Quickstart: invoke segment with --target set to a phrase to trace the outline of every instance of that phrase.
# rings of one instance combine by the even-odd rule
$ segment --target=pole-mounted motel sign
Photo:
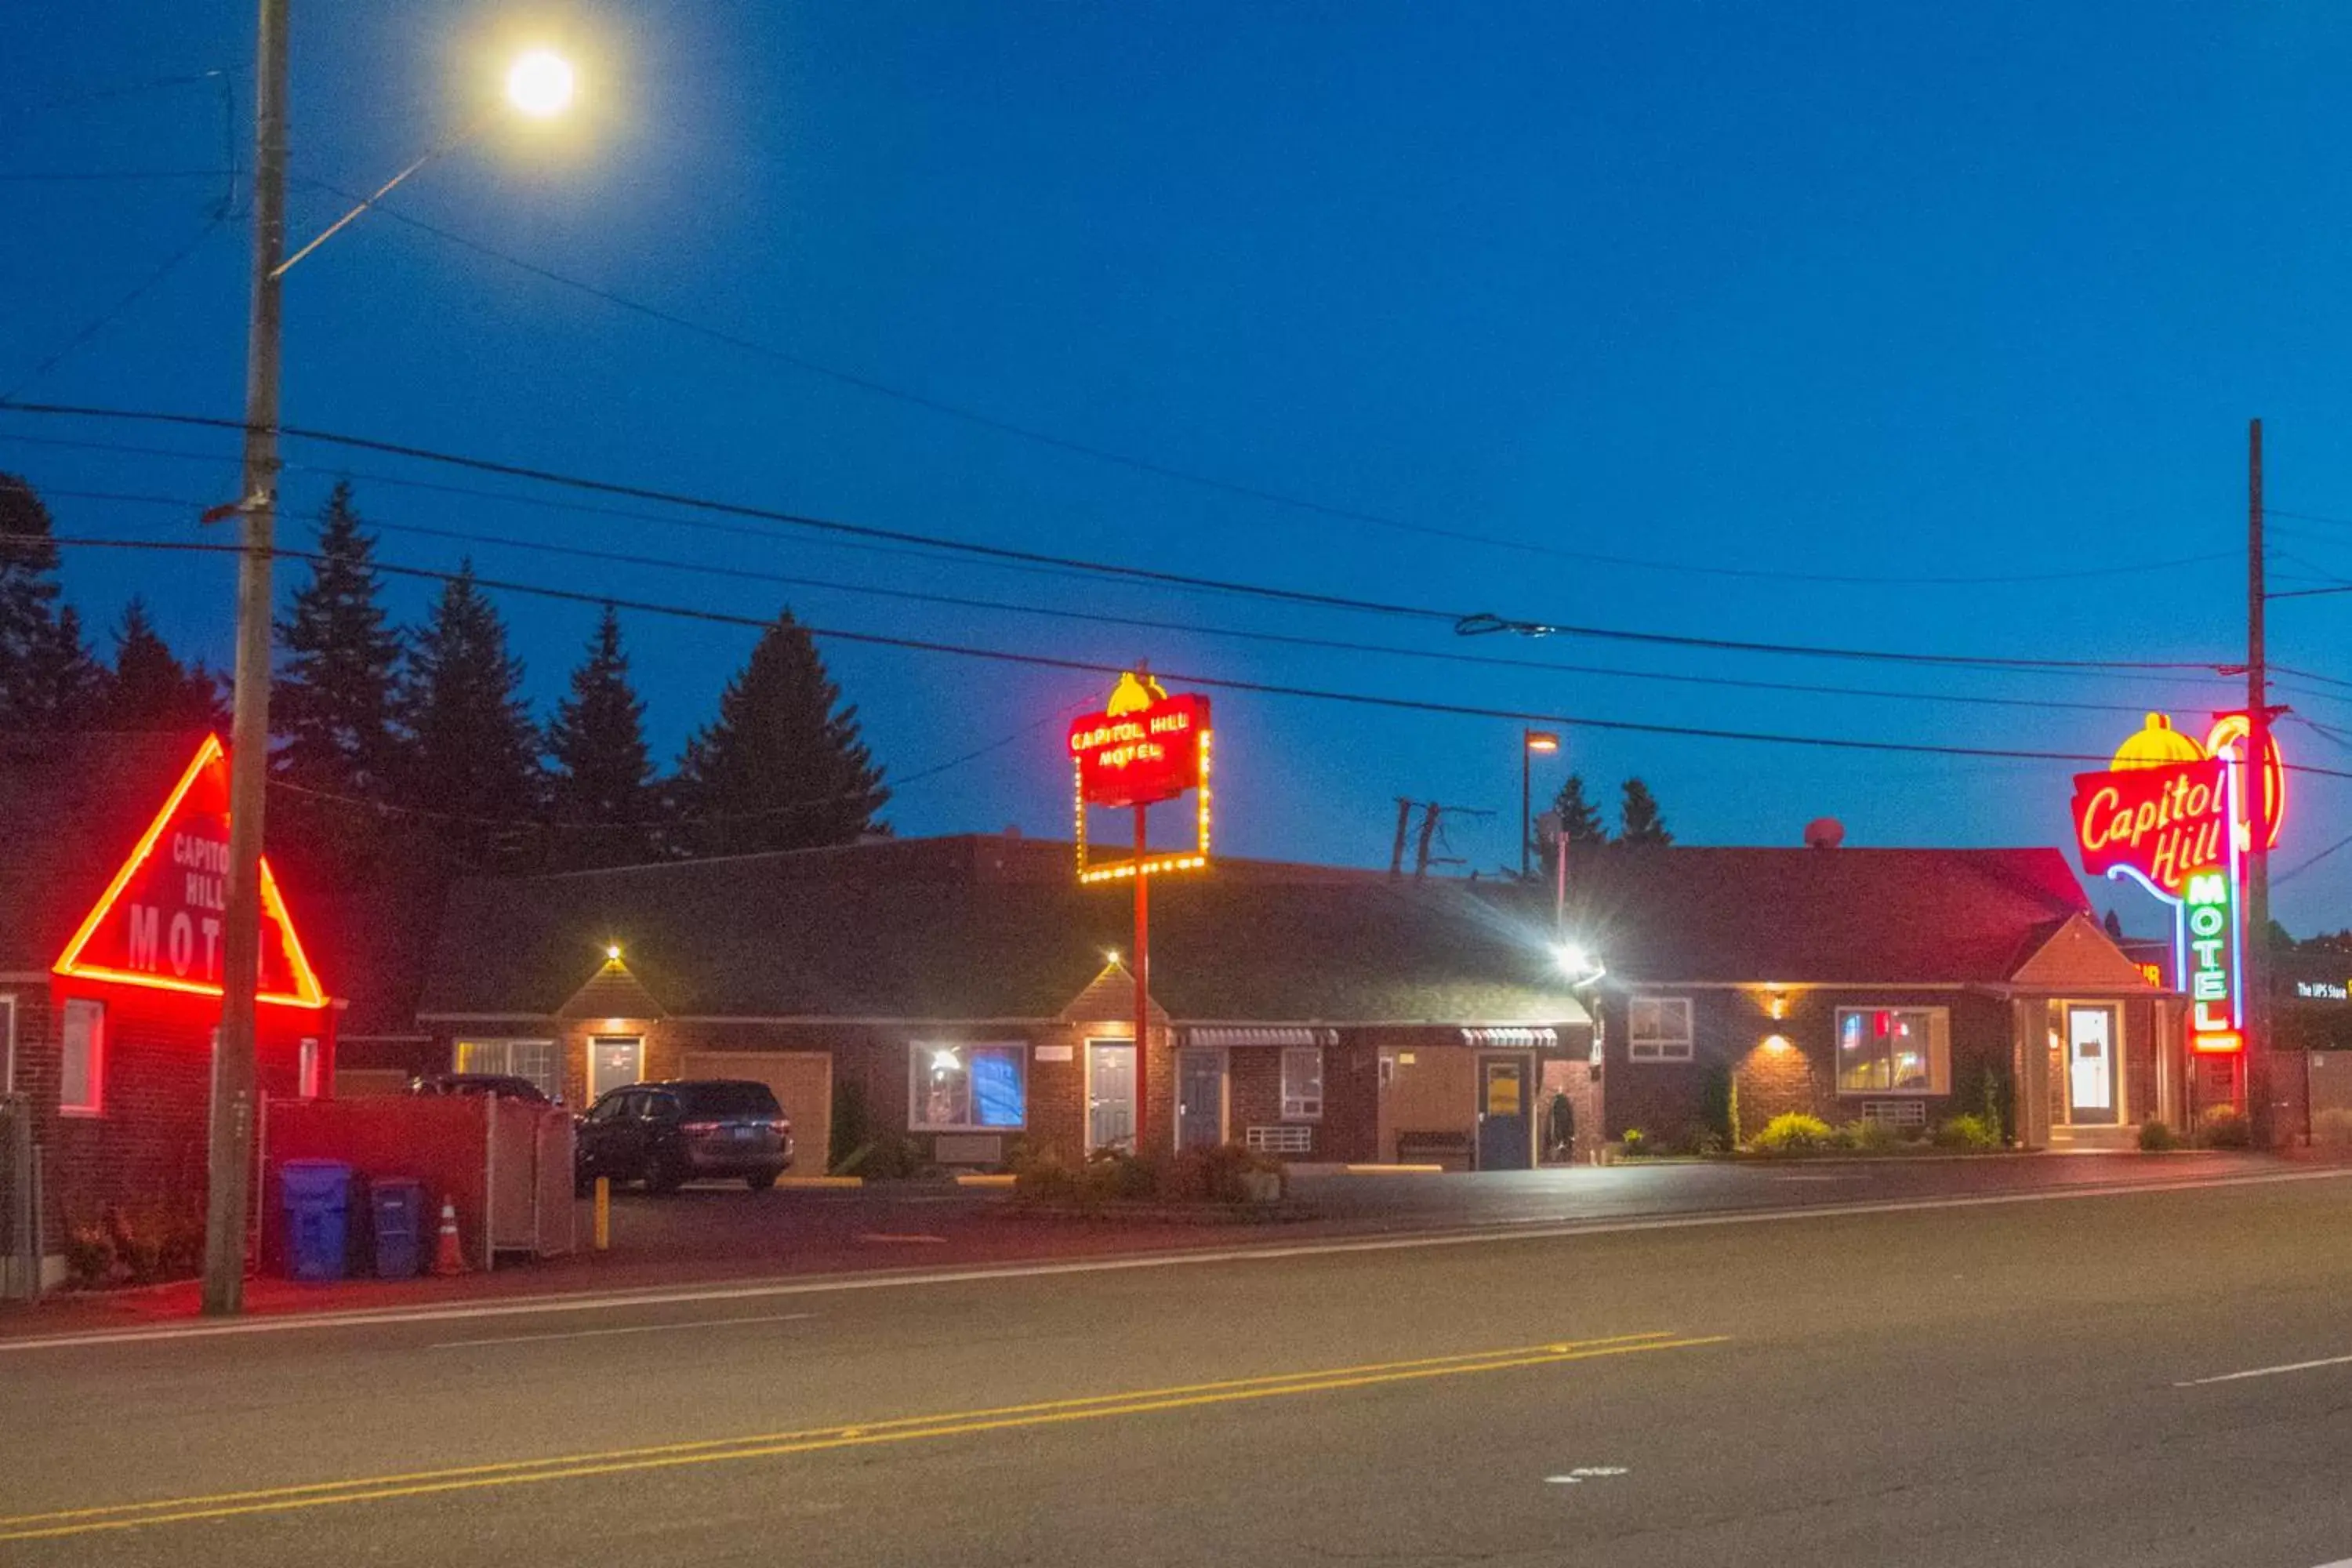
[[[2073,813],[2084,872],[2135,880],[2176,910],[2175,975],[2190,1000],[2190,1046],[2195,1052],[2214,1057],[2242,1055],[2245,1026],[2243,859],[2252,844],[2246,776],[2248,727],[2243,715],[2225,715],[2213,725],[2203,744],[2172,728],[2165,715],[2150,713],[2145,725],[2118,749],[2108,771],[2076,775]],[[2284,776],[2274,736],[2261,773],[2272,844],[2275,843],[2284,806]]]

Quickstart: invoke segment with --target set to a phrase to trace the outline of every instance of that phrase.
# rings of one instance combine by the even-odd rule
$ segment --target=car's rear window
[[[711,1082],[675,1085],[670,1091],[687,1114],[712,1116],[778,1115],[782,1113],[776,1098],[769,1086],[752,1082]]]

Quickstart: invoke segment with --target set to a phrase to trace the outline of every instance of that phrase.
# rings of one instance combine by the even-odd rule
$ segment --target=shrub
[[[1621,1142],[1623,1153],[1629,1157],[1641,1157],[1650,1152],[1647,1136],[1641,1128],[1628,1128],[1622,1136]]]
[[[2352,1111],[2340,1108],[2331,1108],[2319,1111],[2312,1120],[2312,1142],[2315,1146],[2335,1150],[2352,1148]]]
[[[2218,1106],[2208,1110],[2200,1120],[2198,1142],[2205,1147],[2218,1149],[2247,1149],[2252,1144],[2251,1126],[2244,1115],[2233,1106]]]
[[[1052,1144],[1030,1145],[1024,1142],[1015,1145],[1008,1163],[1014,1177],[1014,1192],[1023,1196],[1043,1199],[1066,1199],[1076,1195],[1079,1185],[1078,1174],[1064,1161],[1057,1148]]]
[[[1737,1079],[1729,1063],[1717,1061],[1707,1066],[1701,1086],[1701,1132],[1712,1131],[1726,1147],[1738,1140]],[[1705,1152],[1686,1132],[1683,1142],[1690,1146],[1688,1152]]]
[[[1666,1152],[1680,1155],[1697,1156],[1722,1152],[1727,1145],[1721,1132],[1706,1125],[1693,1123],[1685,1126]]]
[[[1770,1155],[1811,1152],[1828,1147],[1832,1139],[1831,1128],[1820,1118],[1802,1112],[1786,1112],[1773,1118],[1755,1139],[1754,1148]]]
[[[2173,1151],[2182,1146],[2180,1138],[2169,1124],[2158,1119],[2151,1118],[2139,1126],[2137,1136],[2137,1146],[2142,1152],[2156,1152]]]
[[[1981,1114],[1964,1113],[1948,1118],[1937,1124],[1934,1132],[1934,1143],[1941,1148],[1981,1151],[1996,1149],[2001,1145],[1998,1124]]]
[[[1251,1200],[1251,1177],[1270,1173],[1281,1175],[1281,1163],[1239,1144],[1228,1144],[1181,1151],[1161,1171],[1158,1195],[1174,1201],[1204,1201],[1238,1205]]]
[[[114,1243],[109,1229],[103,1223],[72,1222],[68,1228],[64,1251],[68,1278],[76,1287],[87,1289],[101,1288],[111,1282],[115,1263]]]
[[[865,1142],[835,1164],[835,1174],[859,1174],[870,1180],[899,1180],[913,1176],[923,1165],[911,1141],[899,1133],[883,1132]]]
[[[1902,1141],[1897,1129],[1883,1121],[1859,1120],[1838,1131],[1847,1135],[1845,1146],[1864,1153],[1886,1153],[1901,1146]]]

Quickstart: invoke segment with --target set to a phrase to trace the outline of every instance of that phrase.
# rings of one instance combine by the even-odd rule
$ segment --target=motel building
[[[1079,885],[1072,846],[1005,835],[919,839],[457,885],[451,890],[421,984],[413,1028],[343,1042],[346,1076],[396,1081],[404,1069],[518,1072],[577,1107],[640,1079],[723,1077],[771,1082],[793,1121],[805,1174],[877,1138],[903,1138],[918,1164],[1000,1166],[1024,1143],[1071,1158],[1135,1143],[1139,1113],[1148,1148],[1239,1143],[1296,1162],[1429,1162],[1463,1169],[1530,1168],[1545,1157],[1549,1101],[1567,1095],[1588,1142],[1600,1127],[1589,1013],[1559,964],[1551,914],[1489,884],[1393,882],[1383,873],[1234,860],[1154,880],[1148,1035],[1139,1060],[1133,981],[1126,963],[1132,884]]]
[[[9,742],[0,752],[0,1258],[17,1258],[29,1228],[52,1281],[62,1270],[62,1243],[74,1228],[105,1223],[109,1214],[200,1215],[205,1199],[211,1059],[220,1013],[221,924],[227,837],[228,763],[216,738],[172,734],[96,734]],[[286,899],[265,866],[260,1000],[257,1011],[257,1089],[268,1098],[316,1096],[332,1083],[338,1009],[305,953]]]

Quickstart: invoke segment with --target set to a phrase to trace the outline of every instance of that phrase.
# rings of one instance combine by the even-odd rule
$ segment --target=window
[[[1286,1121],[1318,1121],[1323,1113],[1323,1054],[1320,1047],[1284,1047],[1280,1065],[1281,1118]]]
[[[1023,1128],[1025,1124],[1025,1045],[953,1045],[917,1042],[910,1044],[909,1128],[923,1131],[984,1131]]]
[[[1628,1052],[1630,1061],[1687,1061],[1692,1058],[1694,1039],[1691,1002],[1689,998],[1633,995],[1629,1004]]]
[[[68,999],[63,1007],[62,1058],[59,1085],[59,1110],[62,1114],[96,1116],[101,1113],[104,1051],[104,1009],[102,1004],[90,1000]]]
[[[1948,1010],[1940,1008],[1840,1008],[1836,1014],[1837,1092],[1842,1093],[1940,1094],[1948,1092]]]
[[[320,1040],[306,1037],[299,1040],[298,1053],[298,1095],[304,1099],[317,1099],[321,1092]]]
[[[552,1101],[562,1098],[555,1044],[552,1040],[534,1039],[460,1040],[456,1045],[455,1071],[511,1076],[527,1079]]]

